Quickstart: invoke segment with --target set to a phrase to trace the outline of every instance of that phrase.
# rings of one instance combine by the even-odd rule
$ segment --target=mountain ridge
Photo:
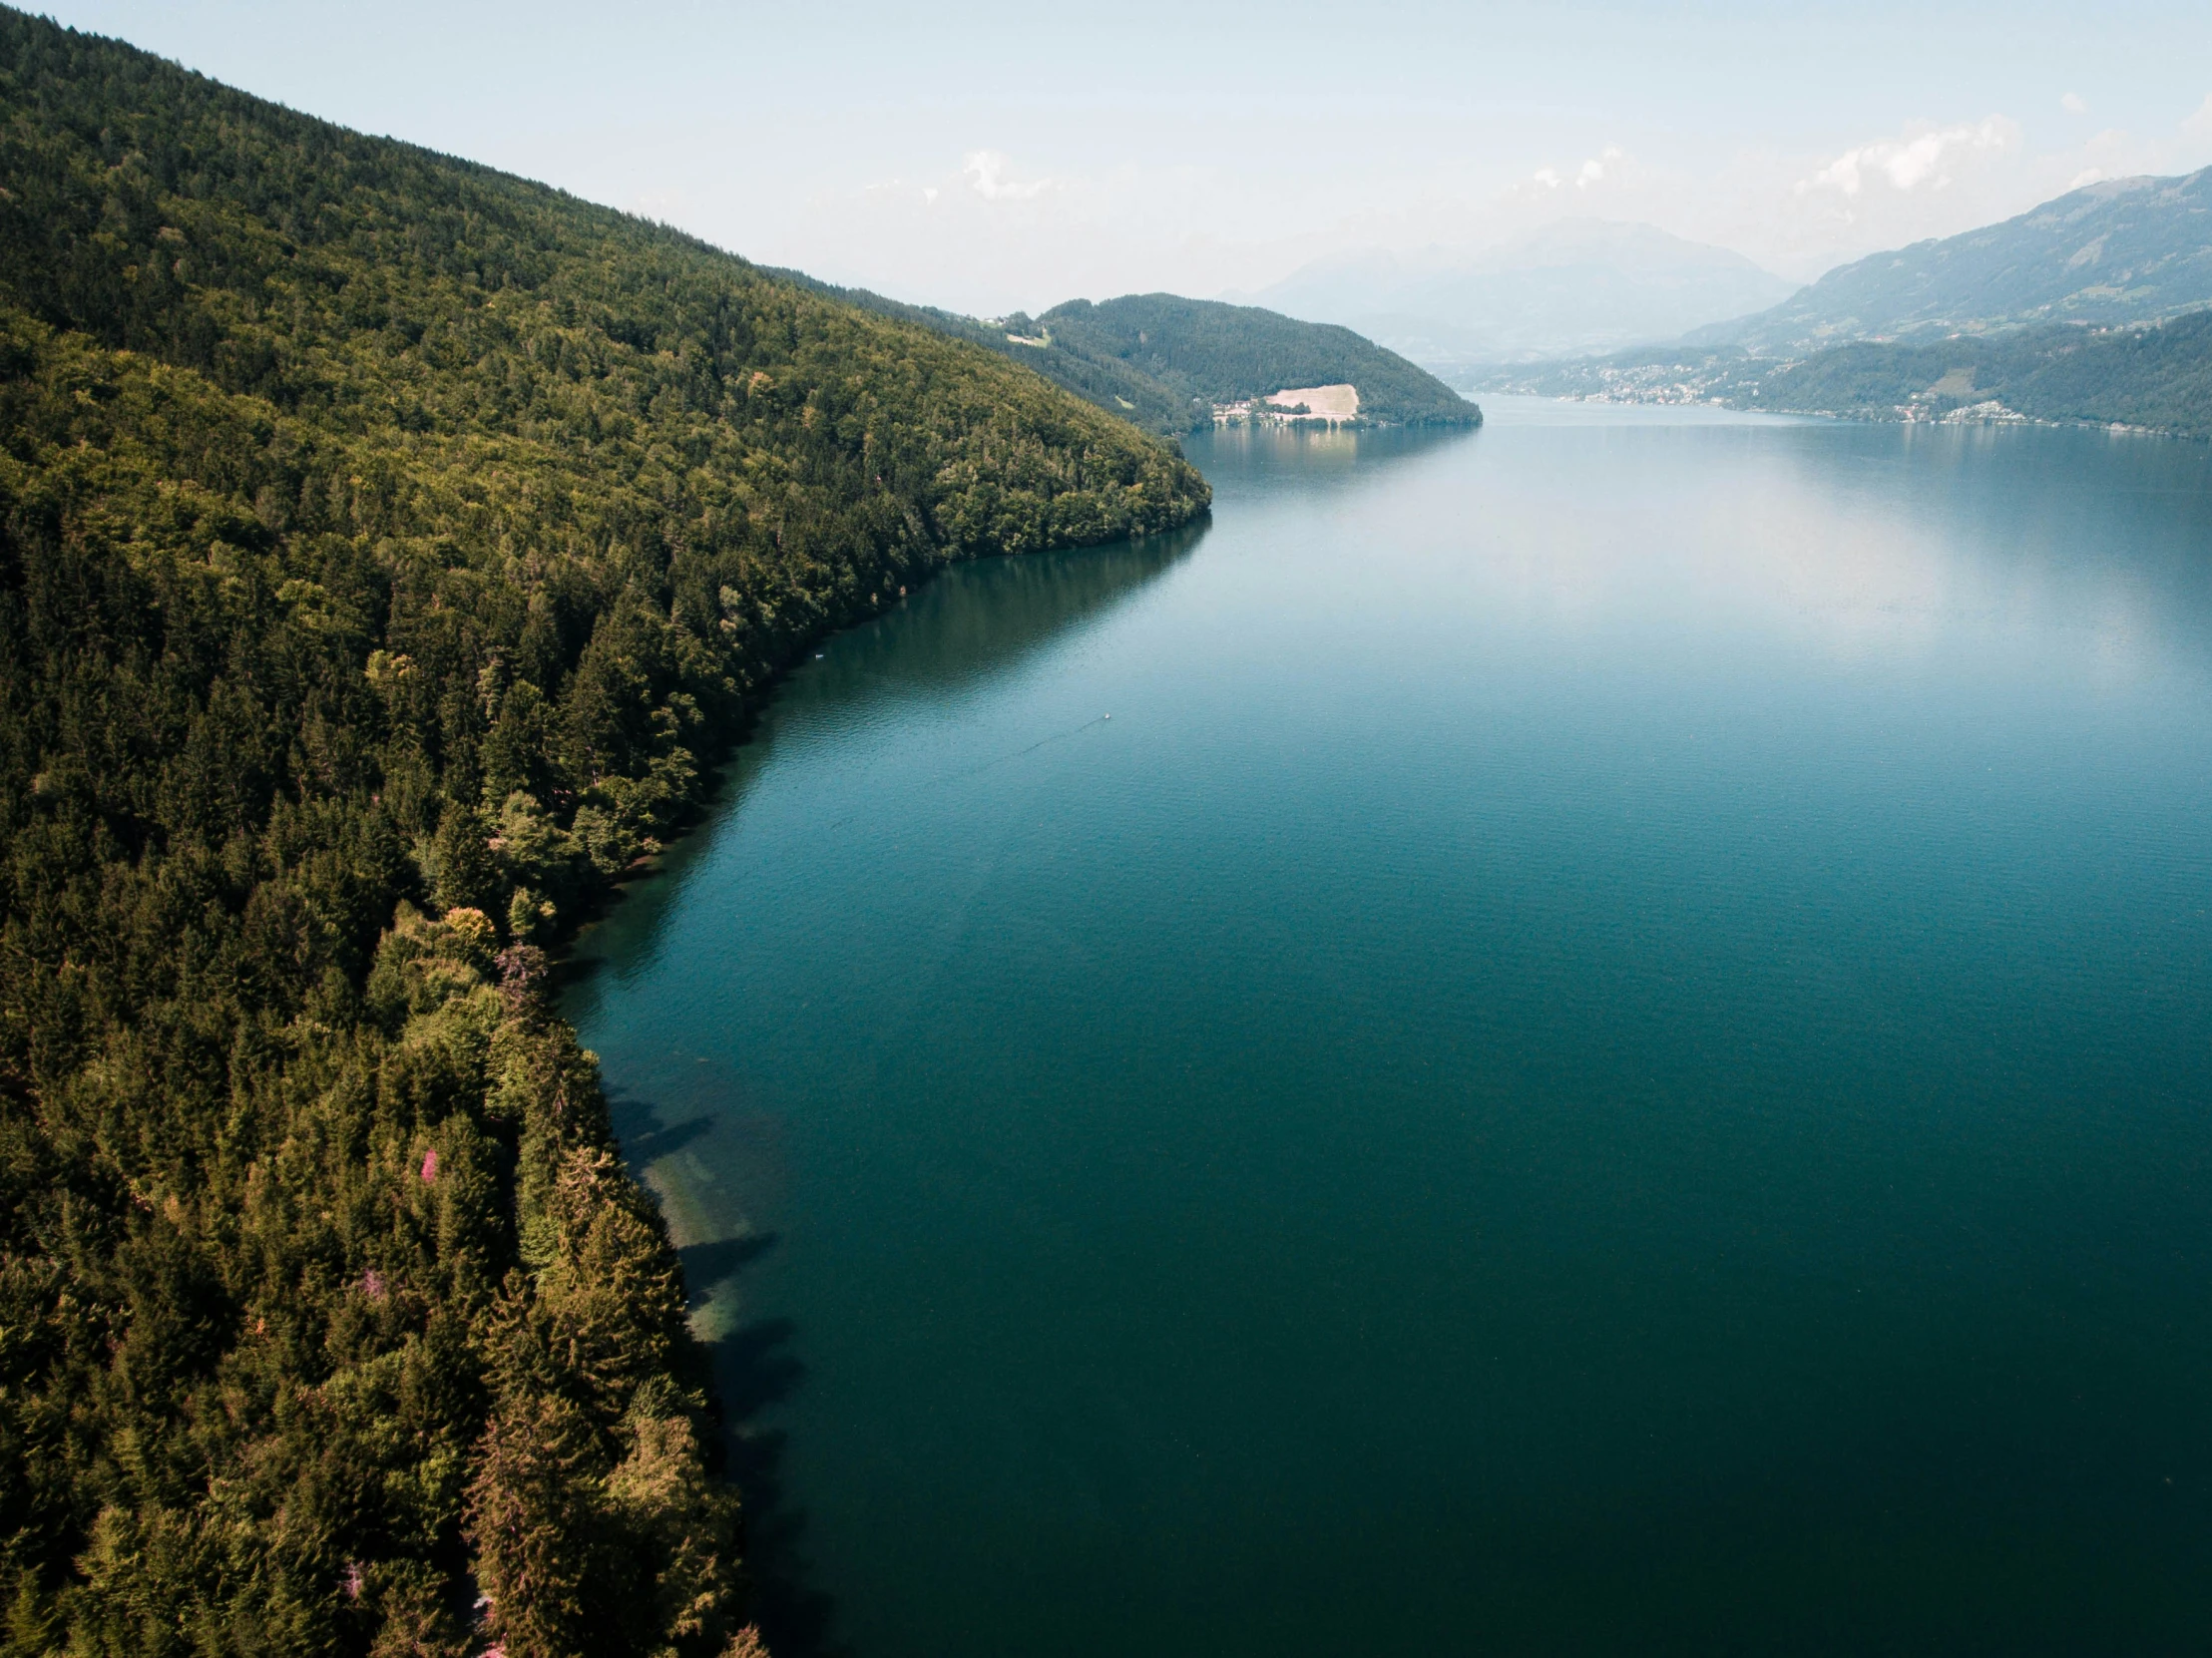
[[[2212,167],[2188,175],[2121,179],[2084,186],[1995,224],[1867,256],[1832,270],[1776,306],[1684,333],[1682,347],[1737,346],[1758,355],[1788,355],[1855,338],[1877,338],[1949,331],[1979,333],[2041,323],[2070,322],[2107,325],[2158,320],[2212,303]]]
[[[2212,434],[2212,170],[2178,176],[2129,178],[2083,186],[1997,223],[1868,256],[1836,268],[1773,308],[1690,332],[1672,343],[1571,360],[1471,365],[1464,378],[1478,389],[1638,402],[1697,403],[1880,420],[2043,421],[2108,425],[2189,437]]]

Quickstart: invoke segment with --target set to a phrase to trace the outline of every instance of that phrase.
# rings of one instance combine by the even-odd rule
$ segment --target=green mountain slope
[[[1426,371],[1344,327],[1303,322],[1263,309],[1154,293],[1097,302],[1073,300],[1041,315],[1035,325],[1060,348],[1091,362],[1133,369],[1195,405],[1233,402],[1293,387],[1351,383],[1359,390],[1361,417],[1389,424],[1479,425],[1481,411]]]
[[[780,272],[853,304],[942,331],[1007,356],[1102,408],[1161,434],[1172,435],[1211,424],[1213,406],[1309,385],[1352,383],[1360,392],[1362,417],[1386,424],[1480,425],[1481,411],[1427,371],[1341,326],[1303,322],[1268,310],[1161,294],[1130,296],[1099,303],[1072,300],[1036,318],[1021,314],[991,322],[891,299],[867,290],[830,287],[794,272]]]
[[[509,177],[284,112],[129,49],[0,9],[0,1560],[9,1650],[689,1654],[746,1651],[734,1496],[713,1477],[718,1443],[676,1260],[655,1208],[617,1160],[593,1062],[542,998],[543,950],[699,798],[701,763],[781,665],[820,631],[865,617],[953,558],[1103,540],[1181,524],[1205,508],[1206,487],[1170,450],[986,351],[810,293],[692,240]]]
[[[2180,178],[2134,178],[2089,185],[1998,224],[1874,255],[1836,269],[1773,308],[1685,335],[1684,346],[1737,346],[1761,355],[1794,354],[1852,338],[1992,330],[2029,324],[2073,321],[2104,324],[2153,320],[2212,303],[2212,168]]]
[[[1046,347],[1016,344],[1011,335],[1029,332],[1027,317],[994,323],[935,308],[900,301],[866,289],[838,287],[795,272],[778,270],[774,273],[864,309],[929,328],[993,352],[1035,372],[1094,405],[1158,434],[1171,437],[1211,422],[1211,404],[1201,406],[1118,359],[1093,357],[1057,340]]]

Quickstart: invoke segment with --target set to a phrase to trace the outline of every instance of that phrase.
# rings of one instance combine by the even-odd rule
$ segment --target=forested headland
[[[1242,402],[1288,388],[1348,383],[1358,388],[1362,424],[1472,426],[1482,423],[1481,410],[1426,370],[1346,327],[1302,321],[1266,309],[1157,293],[1095,302],[1074,299],[1033,318],[1025,313],[988,321],[885,297],[867,290],[836,288],[787,272],[817,289],[889,316],[919,323],[1010,357],[1094,404],[1166,436],[1212,425],[1216,405]]]
[[[747,1650],[737,1496],[716,1478],[717,1429],[678,1267],[657,1210],[619,1162],[594,1064],[542,996],[547,949],[701,798],[703,768],[749,704],[807,641],[886,606],[949,560],[1159,532],[1204,511],[1206,486],[1172,450],[996,355],[783,281],[692,239],[495,172],[288,113],[123,46],[0,9],[0,1641],[7,1651],[707,1654]]]
[[[1096,302],[1071,300],[1035,319],[1037,329],[1089,357],[1127,365],[1182,395],[1211,405],[1262,397],[1286,388],[1350,382],[1358,387],[1362,419],[1398,425],[1470,426],[1481,424],[1481,410],[1427,371],[1345,327],[1301,321],[1261,308],[1154,293]]]

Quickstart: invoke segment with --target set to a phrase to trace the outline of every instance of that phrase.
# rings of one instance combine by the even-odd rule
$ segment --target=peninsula
[[[1265,309],[1158,293],[1126,296],[1098,303],[1075,299],[1034,317],[1024,313],[984,320],[898,301],[873,292],[816,285],[838,298],[961,338],[1011,358],[1100,407],[1166,436],[1208,427],[1258,402],[1288,407],[1297,388],[1352,387],[1357,408],[1323,418],[1339,425],[1479,426],[1483,411],[1427,370],[1343,326],[1305,322]]]

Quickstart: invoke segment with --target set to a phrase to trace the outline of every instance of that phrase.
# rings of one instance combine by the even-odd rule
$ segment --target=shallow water
[[[667,1203],[718,1358],[776,1650],[902,1655],[2196,1649],[2212,1595],[2212,450],[2085,431],[1890,428],[1606,411],[1487,398],[1492,423],[1473,435],[1225,436],[1190,446],[1218,492],[1211,527],[1175,539],[960,568],[797,672],[732,767],[716,812],[589,938],[568,1008],[604,1060],[626,1147]]]

